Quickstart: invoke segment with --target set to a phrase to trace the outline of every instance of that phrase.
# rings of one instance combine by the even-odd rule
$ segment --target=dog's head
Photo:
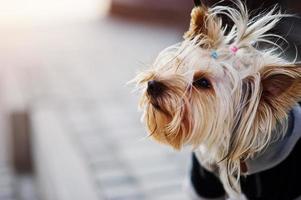
[[[185,33],[183,41],[162,51],[153,64],[152,68],[138,75],[135,80],[142,90],[141,107],[144,111],[144,118],[150,135],[158,141],[179,149],[186,144],[190,144],[198,148],[201,144],[208,149],[213,160],[217,162],[224,159],[239,163],[239,160],[247,158],[266,147],[271,140],[280,136],[283,132],[279,131],[279,135],[273,135],[273,130],[276,126],[284,129],[288,111],[301,99],[301,67],[295,63],[280,58],[277,45],[267,38],[276,36],[269,32],[284,15],[274,9],[267,13],[259,15],[249,20],[248,12],[243,4],[236,2],[238,9],[222,6],[207,8],[203,6],[197,6],[192,10],[189,30]],[[222,25],[221,15],[226,15],[234,22],[234,26],[230,29]],[[274,44],[274,48],[262,50],[256,48],[257,42],[265,42]]]

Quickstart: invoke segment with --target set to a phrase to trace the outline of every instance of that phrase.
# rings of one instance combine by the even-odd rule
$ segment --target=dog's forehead
[[[190,69],[188,70],[197,71],[201,71],[214,74],[216,75],[224,73],[223,72],[223,66],[221,60],[218,59],[218,53],[215,49],[211,51],[206,49],[198,48],[190,53],[187,57],[183,57],[179,60],[183,59],[183,64],[185,65],[189,65],[186,67]]]
[[[260,51],[254,50],[242,49],[235,53],[235,54],[229,50],[230,46],[226,46],[216,49],[205,49],[200,47],[192,50],[188,48],[182,51],[177,57],[176,62],[178,63],[177,68],[181,71],[192,71],[196,72],[201,71],[205,73],[209,73],[215,76],[221,76],[223,77],[230,73],[234,73],[239,74],[243,76],[248,74],[257,72],[264,64],[264,59]]]
[[[186,41],[181,44],[177,44],[176,46],[172,46],[162,51],[159,55],[154,64],[156,71],[162,74],[169,74],[174,73],[186,76],[190,80],[194,73],[200,71],[208,74],[221,80],[227,78],[227,76],[236,76],[241,79],[258,72],[264,66],[275,61],[278,62],[279,58],[273,56],[269,53],[263,52],[252,47],[239,48],[236,52],[231,51],[232,45],[223,45],[216,49],[203,48]]]

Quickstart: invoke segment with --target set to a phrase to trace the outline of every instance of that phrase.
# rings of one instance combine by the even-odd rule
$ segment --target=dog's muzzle
[[[166,88],[166,86],[162,83],[158,81],[154,80],[150,80],[152,81],[148,81],[147,90],[148,96],[149,94],[152,98],[156,98],[162,95],[164,92]]]

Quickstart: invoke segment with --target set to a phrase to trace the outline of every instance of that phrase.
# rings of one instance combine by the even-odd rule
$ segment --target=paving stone
[[[110,200],[143,200],[145,199],[145,195],[141,194],[133,194],[135,195],[120,196],[115,196],[114,198],[114,196],[109,199]]]
[[[189,199],[187,195],[180,191],[175,192],[177,191],[173,192],[171,192],[167,194],[162,194],[159,196],[155,197],[156,200],[187,200]]]
[[[156,156],[154,157],[149,157],[146,159],[145,160],[137,159],[130,160],[129,165],[133,170],[138,170],[138,171],[144,168],[150,168],[154,167],[157,168],[158,166],[162,166],[172,164],[172,162],[174,162],[175,165],[178,163],[173,161],[171,162],[169,162],[169,160],[164,156],[159,156],[161,157]]]
[[[138,95],[131,94],[132,86],[125,86],[126,82],[132,79],[138,66],[139,59],[148,63],[162,48],[179,40],[181,35],[177,29],[127,22],[111,19],[101,21],[62,26],[54,26],[50,29],[46,28],[33,28],[28,34],[28,40],[22,42],[21,47],[13,50],[17,52],[24,52],[25,61],[27,60],[26,55],[33,59],[39,58],[39,62],[29,66],[24,66],[24,60],[15,58],[14,54],[8,55],[10,67],[5,68],[9,74],[14,76],[24,93],[25,98],[33,111],[49,108],[64,130],[61,134],[70,139],[75,151],[80,154],[89,170],[92,180],[97,187],[99,199],[114,200],[183,200],[181,189],[181,183],[187,171],[186,167],[188,163],[189,153],[180,154],[164,146],[159,145],[148,138],[146,130],[140,120],[140,114],[137,110]],[[29,54],[28,49],[37,53],[33,56]],[[45,123],[42,128],[46,129],[51,128]]]
[[[140,177],[147,176],[152,176],[154,174],[158,173],[171,172],[175,172],[179,171],[179,169],[176,165],[172,164],[168,164],[164,163],[160,165],[154,165],[146,166],[142,168],[136,168],[135,170],[135,174]]]
[[[0,114],[0,200],[16,200],[14,184],[15,184],[15,175],[12,168],[10,161],[9,156],[11,152],[9,151],[11,147],[9,145],[8,140],[7,129],[4,118],[2,108],[0,108],[1,109]]]
[[[125,175],[124,173],[124,175],[112,177],[100,177],[95,181],[99,181],[100,182],[96,182],[101,185],[101,190],[102,188],[111,187],[115,187],[121,185],[136,184],[137,182],[136,177],[127,174]],[[136,185],[136,189],[138,188]],[[117,189],[116,192],[118,191]],[[132,187],[134,187],[133,185]]]
[[[103,170],[99,171],[98,175],[97,173],[97,178],[101,181],[110,179],[114,180],[112,179],[117,179],[121,178],[126,177],[128,176],[128,172],[126,171],[127,170],[121,167],[116,167],[118,168],[112,168],[107,170]]]
[[[163,196],[176,192],[181,192],[182,182],[159,182],[161,183],[157,183],[157,185],[152,185],[152,187],[148,186],[149,187],[143,187],[146,194],[150,196],[154,199],[155,199],[158,197]]]
[[[140,195],[139,190],[137,190],[137,185],[133,184],[118,184],[118,185],[107,187],[104,184],[102,188],[105,195],[108,199],[124,198],[129,197],[136,196]]]
[[[34,176],[30,174],[26,175],[25,174],[17,177],[15,185],[17,193],[18,199],[23,200],[38,200],[39,198],[35,180],[35,178]]]

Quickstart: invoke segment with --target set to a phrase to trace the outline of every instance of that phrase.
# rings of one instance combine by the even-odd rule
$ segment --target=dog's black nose
[[[157,97],[161,95],[164,91],[165,89],[165,85],[162,83],[158,81],[152,80],[150,81],[148,81],[147,93],[151,96],[153,97]]]

